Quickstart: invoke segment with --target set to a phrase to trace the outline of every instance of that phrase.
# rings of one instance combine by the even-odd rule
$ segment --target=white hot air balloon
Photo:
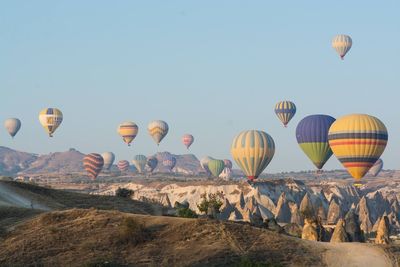
[[[332,46],[336,51],[339,55],[342,60],[344,59],[344,57],[352,47],[352,40],[350,36],[341,34],[342,35],[337,35],[333,38],[332,42]]]
[[[21,127],[21,121],[19,119],[15,118],[8,118],[10,119],[5,120],[4,125],[9,134],[14,138],[15,135],[17,134]]]
[[[371,168],[369,171],[370,174],[375,177],[378,175],[383,168],[383,166],[384,164],[382,159],[378,159],[375,163]]]
[[[110,152],[104,152],[104,153],[100,155],[103,157],[104,163],[103,169],[107,170],[111,170],[110,169],[114,162],[115,158],[115,157],[114,153]]]

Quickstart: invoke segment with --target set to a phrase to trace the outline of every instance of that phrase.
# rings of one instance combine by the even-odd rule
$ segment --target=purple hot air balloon
[[[173,171],[172,170],[175,166],[177,161],[175,157],[171,154],[166,154],[163,159],[162,161],[162,165],[167,168],[168,168],[169,171]]]

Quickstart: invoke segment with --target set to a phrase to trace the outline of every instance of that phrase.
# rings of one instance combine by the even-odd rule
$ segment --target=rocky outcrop
[[[315,216],[315,211],[312,203],[310,198],[308,194],[306,193],[301,202],[300,207],[300,213],[302,217],[302,219],[307,218],[314,218]]]
[[[276,212],[276,220],[282,223],[290,223],[291,221],[291,211],[289,205],[289,204],[286,198],[286,194],[283,192],[279,198],[277,205]]]
[[[370,217],[370,213],[367,200],[366,197],[362,197],[358,205],[358,210],[360,225],[361,230],[365,233],[369,233],[371,232],[373,228],[373,224],[371,221]]]
[[[364,237],[360,227],[360,223],[358,217],[355,213],[354,210],[350,210],[346,215],[344,220],[345,230],[348,236],[349,242],[364,242]]]
[[[318,241],[319,239],[316,221],[314,220],[305,219],[304,225],[301,237],[302,239],[314,241]]]
[[[330,224],[336,224],[339,219],[342,218],[342,211],[340,206],[335,198],[333,198],[330,203],[327,218],[327,223]]]
[[[332,237],[330,241],[331,242],[339,243],[344,242],[349,242],[349,240],[347,232],[346,232],[344,224],[345,224],[343,219],[339,219],[334,230]]]
[[[390,236],[389,225],[389,220],[387,216],[383,216],[379,224],[377,234],[375,239],[375,243],[378,244],[388,244],[390,243],[389,234]]]
[[[292,236],[299,238],[303,237],[302,236],[303,229],[302,226],[299,225],[294,223],[288,223],[290,224],[286,224],[283,228],[284,232],[289,235]]]
[[[232,206],[227,198],[225,198],[223,204],[220,209],[220,212],[218,216],[220,220],[228,220],[233,212],[234,212],[234,207]]]
[[[292,203],[292,205],[290,205],[291,211],[291,222],[292,224],[303,225],[303,220],[299,210],[296,203]]]

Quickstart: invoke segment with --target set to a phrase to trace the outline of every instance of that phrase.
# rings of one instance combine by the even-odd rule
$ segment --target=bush
[[[133,194],[134,193],[133,190],[132,190],[125,188],[120,188],[120,187],[116,190],[115,195],[118,197],[126,198],[130,198]]]
[[[178,215],[179,217],[188,218],[197,218],[198,216],[194,211],[189,208],[179,208],[178,211]]]
[[[197,205],[198,208],[201,213],[207,214],[207,213],[209,209],[210,208],[214,209],[218,214],[220,211],[220,209],[223,204],[222,200],[224,197],[222,192],[217,192],[219,193],[209,193],[208,195],[205,193],[201,195],[202,200],[200,204]]]
[[[124,219],[120,226],[117,239],[118,243],[127,244],[137,245],[146,241],[150,239],[151,235],[151,233],[146,228],[144,224],[139,222],[133,218],[127,218]]]

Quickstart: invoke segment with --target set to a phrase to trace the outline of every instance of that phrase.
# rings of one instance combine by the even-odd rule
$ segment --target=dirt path
[[[7,206],[13,206],[25,208],[31,208],[48,211],[52,209],[48,207],[47,206],[37,202],[35,199],[31,199],[25,196],[23,196],[15,192],[10,188],[4,184],[0,183],[0,205]]]
[[[388,267],[397,266],[393,263],[392,263],[388,255],[380,248],[371,244],[353,243],[326,243],[322,245],[327,249],[324,255],[324,259],[328,267],[337,267],[341,266],[356,267],[360,266]]]

